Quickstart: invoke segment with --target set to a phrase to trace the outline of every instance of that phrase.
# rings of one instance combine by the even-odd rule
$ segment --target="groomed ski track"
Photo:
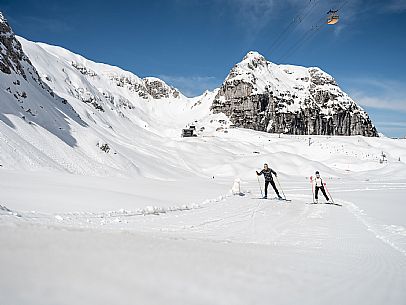
[[[342,183],[331,189],[341,207],[326,204],[308,205],[311,195],[302,182],[287,185],[286,195],[292,202],[250,199],[256,190],[256,181],[244,185],[245,196],[224,195],[171,209],[147,207],[138,211],[40,213],[0,210],[0,239],[2,243],[1,260],[6,263],[2,269],[9,277],[1,277],[1,295],[25,284],[33,288],[20,293],[20,304],[25,304],[32,298],[37,298],[46,286],[56,292],[55,298],[47,298],[43,304],[68,304],[82,295],[81,284],[96,283],[87,287],[89,302],[125,304],[129,298],[140,300],[144,304],[158,304],[164,302],[180,302],[184,304],[268,304],[271,298],[275,304],[357,304],[367,297],[369,304],[400,304],[406,298],[406,231],[404,227],[386,224],[362,209],[352,198],[361,193],[375,189],[375,196],[388,187],[388,183],[371,183],[366,186]],[[406,194],[406,183],[394,183],[390,187],[397,196]],[[68,286],[72,287],[64,300],[57,299]],[[45,276],[51,272],[56,276],[52,281]],[[145,286],[156,286],[157,291],[149,291]],[[24,258],[24,253],[32,253],[30,259]],[[43,252],[44,247],[50,251]]]

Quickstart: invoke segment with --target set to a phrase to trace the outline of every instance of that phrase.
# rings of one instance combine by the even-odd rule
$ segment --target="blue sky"
[[[406,0],[247,0],[207,0],[89,1],[0,0],[0,10],[5,14],[16,33],[28,39],[61,46],[95,61],[119,66],[140,76],[158,76],[190,96],[200,94],[206,89],[212,89],[220,85],[234,64],[240,61],[249,50],[256,50],[275,63],[286,63],[307,66],[318,66],[336,78],[340,86],[368,111],[380,131],[390,136],[406,136]],[[326,12],[330,9],[340,8],[340,22],[334,26],[321,25]]]

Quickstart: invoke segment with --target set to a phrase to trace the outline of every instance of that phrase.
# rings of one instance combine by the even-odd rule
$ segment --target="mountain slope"
[[[71,146],[76,144],[69,131],[70,129],[66,121],[68,119],[82,126],[86,125],[66,100],[61,98],[41,80],[36,69],[23,51],[20,44],[6,20],[0,13],[0,61],[2,100],[3,101],[0,105],[0,114],[2,121],[11,127],[16,127],[15,117],[18,117],[26,123],[31,125],[31,129],[39,126],[45,129],[62,140],[67,144]]]
[[[21,46],[5,18],[0,14],[0,89],[1,94],[0,115],[2,126],[0,135],[1,139],[6,145],[2,145],[1,158],[14,166],[34,167],[39,164],[38,157],[41,153],[41,147],[39,139],[45,137],[49,139],[50,143],[59,142],[61,146],[76,147],[76,140],[72,135],[72,126],[87,126],[66,99],[60,97],[41,80],[36,69],[23,51]],[[49,154],[46,161],[40,165],[46,167],[52,158]],[[51,143],[48,147],[53,150]]]
[[[378,136],[377,132],[366,112],[361,108],[346,94],[339,88],[332,77],[318,68],[306,68],[298,66],[278,65],[268,61],[261,55],[256,52],[249,52],[240,63],[235,65],[222,85],[213,103],[212,110],[216,113],[222,112],[228,115],[235,125],[246,128],[277,133],[301,134],[340,135],[351,135]]]
[[[1,51],[0,92],[1,101],[0,106],[0,164],[7,168],[30,170],[41,169],[61,170],[79,174],[102,175],[139,175],[151,177],[175,177],[193,172],[185,165],[181,165],[176,155],[175,142],[180,139],[181,129],[199,119],[203,119],[210,114],[211,93],[207,93],[200,98],[188,99],[175,89],[156,78],[142,79],[131,73],[109,65],[95,63],[61,48],[31,42],[15,36],[7,21],[1,15],[0,32]]]
[[[169,86],[160,79],[150,77],[142,79],[131,73],[116,67],[93,62],[62,48],[39,43],[33,43],[19,37],[24,50],[32,60],[44,82],[56,93],[68,101],[87,124],[87,128],[76,128],[73,132],[78,143],[74,153],[78,153],[86,159],[91,169],[87,168],[83,171],[96,174],[117,172],[132,175],[156,177],[175,177],[189,171],[188,167],[179,165],[174,147],[177,145],[171,141],[179,141],[182,128],[196,120],[201,120],[210,115],[210,105],[212,98],[212,92],[197,98],[188,99],[176,89]]]

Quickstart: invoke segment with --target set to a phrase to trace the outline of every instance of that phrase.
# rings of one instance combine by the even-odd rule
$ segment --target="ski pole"
[[[259,186],[261,193],[261,197],[263,197],[263,194],[261,185],[259,180],[259,176],[257,174],[257,178]]]
[[[330,197],[333,204],[335,204],[334,200],[329,191],[326,185],[326,183],[324,183],[325,188],[327,192]]]
[[[287,200],[286,196],[285,195],[281,185],[277,176],[275,176],[277,180],[279,186],[281,190],[285,200]]]
[[[312,195],[313,203],[315,203],[314,192],[314,188],[312,176],[310,176],[310,180],[312,191]]]

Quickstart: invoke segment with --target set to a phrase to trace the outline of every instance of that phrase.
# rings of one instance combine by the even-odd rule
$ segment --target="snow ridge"
[[[1,11],[0,14],[0,23],[6,23],[7,22],[3,14],[2,13]]]

